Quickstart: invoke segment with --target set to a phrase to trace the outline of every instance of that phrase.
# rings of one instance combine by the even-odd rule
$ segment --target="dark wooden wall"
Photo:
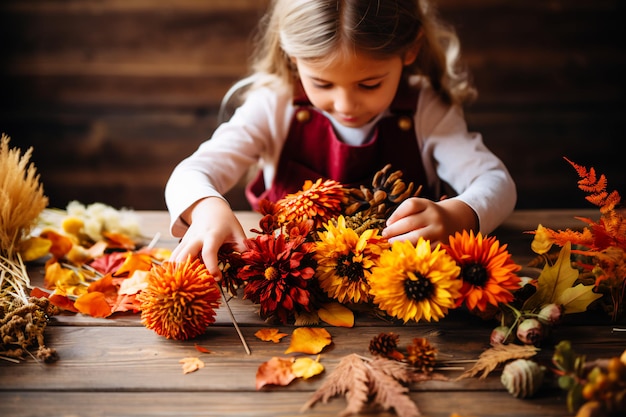
[[[33,157],[52,207],[63,207],[73,198],[86,203],[95,201],[138,209],[164,209],[163,188],[174,165],[194,150],[214,130],[220,98],[232,83],[247,72],[251,33],[269,1],[265,0],[3,0],[0,4],[0,131],[12,136],[11,145],[23,148],[34,147]],[[481,96],[466,110],[470,128],[481,132],[487,145],[507,163],[519,187],[518,208],[590,207],[576,186],[577,173],[563,160],[563,156],[607,174],[610,188],[619,190],[626,199],[626,173],[619,145],[624,136],[626,58],[623,46],[624,0],[438,0],[440,15],[455,26]]]

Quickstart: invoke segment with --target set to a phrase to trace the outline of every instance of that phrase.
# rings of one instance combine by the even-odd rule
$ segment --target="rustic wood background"
[[[174,165],[194,150],[214,130],[219,102],[230,85],[247,72],[251,34],[269,1],[265,0],[3,0],[0,4],[0,131],[12,136],[11,146],[34,147],[33,157],[52,207],[64,207],[68,201],[97,202],[138,209],[164,209],[163,188]],[[519,193],[518,208],[590,207],[576,185],[578,178],[563,156],[607,175],[610,189],[616,189],[626,197],[626,172],[617,143],[624,138],[625,93],[624,12],[623,0],[438,0],[440,15],[456,27],[481,97],[466,110],[470,129],[481,132],[487,145],[506,162],[517,183]],[[246,208],[241,199],[235,199],[235,208]]]

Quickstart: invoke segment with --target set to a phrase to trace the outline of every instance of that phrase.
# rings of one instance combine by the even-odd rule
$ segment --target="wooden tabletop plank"
[[[75,392],[71,393],[49,390],[34,392],[30,391],[0,392],[0,405],[8,417],[41,417],[79,415],[83,417],[124,417],[167,416],[185,417],[190,416],[285,417],[321,417],[336,416],[347,406],[343,397],[332,398],[327,404],[317,404],[311,409],[301,413],[300,409],[310,398],[311,392],[294,391],[274,393],[270,396],[263,392],[217,392],[194,391],[170,393],[154,392]],[[448,392],[414,392],[409,395],[425,417],[449,417],[454,412],[464,416],[483,417],[526,417],[530,416],[561,417],[568,415],[564,395],[557,393],[553,396],[543,396],[533,399],[519,400],[504,392],[469,392],[452,391]],[[370,412],[350,415],[356,417],[362,416],[395,417],[393,412],[375,413]]]

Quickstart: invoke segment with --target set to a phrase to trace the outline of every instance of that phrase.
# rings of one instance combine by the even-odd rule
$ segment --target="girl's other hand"
[[[387,220],[387,225],[381,234],[391,242],[398,240],[409,240],[415,245],[419,237],[429,240],[433,246],[439,243],[447,243],[449,236],[458,231],[467,230],[476,230],[478,222],[475,212],[466,204],[460,200],[452,199],[442,200],[437,202],[423,198],[415,197],[403,201]]]
[[[198,201],[190,210],[190,225],[178,246],[174,250],[170,257],[170,261],[177,262],[185,262],[189,256],[196,257],[199,253],[208,270],[217,280],[221,280],[221,272],[218,265],[218,251],[224,243],[234,243],[236,250],[243,250],[246,236],[241,225],[226,201],[217,197],[211,197]]]

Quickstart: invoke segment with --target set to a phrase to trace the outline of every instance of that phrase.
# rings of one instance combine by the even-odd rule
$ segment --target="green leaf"
[[[567,288],[571,288],[578,277],[579,273],[576,269],[572,268],[570,259],[571,251],[571,243],[567,242],[561,249],[559,256],[554,265],[546,265],[538,278],[537,287],[537,291],[525,301],[522,310],[536,310],[547,304],[556,303],[556,301]]]
[[[602,294],[593,293],[593,285],[587,286],[579,284],[574,287],[568,288],[562,292],[556,300],[555,303],[564,306],[564,314],[584,312],[592,302],[602,297]]]

